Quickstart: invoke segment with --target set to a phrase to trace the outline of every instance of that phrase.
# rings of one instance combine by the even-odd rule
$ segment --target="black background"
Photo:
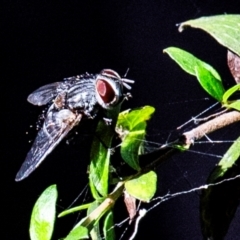
[[[50,184],[57,184],[59,192],[58,210],[59,212],[70,204],[88,182],[86,171],[88,163],[89,147],[84,138],[75,139],[74,144],[66,145],[64,141],[32,175],[24,181],[16,183],[14,178],[30,147],[28,140],[33,139],[36,133],[32,129],[28,135],[30,125],[34,125],[41,110],[27,103],[26,99],[29,93],[42,85],[85,72],[97,73],[104,68],[115,69],[121,76],[130,68],[127,78],[136,80],[132,91],[133,99],[124,104],[124,109],[148,105],[156,106],[156,112],[149,126],[149,134],[156,142],[165,143],[168,133],[212,104],[213,100],[200,100],[207,97],[194,78],[185,73],[166,55],[162,52],[165,47],[176,46],[185,49],[214,66],[219,72],[226,88],[234,84],[226,64],[226,49],[205,33],[199,30],[187,29],[182,34],[178,32],[176,24],[193,18],[228,13],[240,13],[240,4],[236,1],[198,0],[140,1],[43,1],[39,2],[5,1],[2,8],[1,21],[3,25],[1,37],[2,41],[1,94],[2,120],[1,162],[2,194],[1,239],[29,239],[28,231],[31,209],[40,193]],[[150,239],[202,239],[199,218],[199,197],[198,192],[179,197],[164,203],[148,214],[141,222],[137,239],[143,239],[143,234]],[[158,195],[185,190],[205,184],[208,175],[219,159],[190,153],[175,157],[158,169]],[[74,224],[76,218],[67,218],[58,220],[53,239],[64,237]],[[211,136],[214,139],[237,139],[239,126],[234,125]],[[240,239],[240,213],[239,207],[226,239]],[[210,144],[201,149],[206,152],[221,155],[228,146]],[[117,217],[122,220],[127,216],[117,212]],[[123,233],[124,227],[118,233]]]

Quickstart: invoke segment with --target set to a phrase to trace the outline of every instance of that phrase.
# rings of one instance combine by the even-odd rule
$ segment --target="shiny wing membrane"
[[[77,115],[67,109],[60,110],[56,110],[52,104],[49,110],[46,117],[44,124],[42,128],[39,132],[32,146],[32,147],[28,153],[26,158],[16,176],[15,181],[19,181],[29,176],[39,165],[46,157],[59,143],[68,133],[72,128],[80,122],[82,115],[80,114]]]
[[[27,100],[34,105],[36,105],[41,106],[46,104],[52,100],[57,94],[57,89],[61,82],[56,82],[54,83],[48,84],[41,87],[36,90],[28,96]]]

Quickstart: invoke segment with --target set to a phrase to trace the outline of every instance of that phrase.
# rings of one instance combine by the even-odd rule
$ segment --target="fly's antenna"
[[[130,69],[131,68],[127,68],[126,72],[123,77],[126,78],[127,75]]]
[[[131,90],[132,87],[127,83],[133,84],[135,81],[130,79],[122,78],[121,79],[122,84],[126,89]]]
[[[124,73],[124,78],[121,78],[122,85],[126,88],[126,89],[131,90],[132,87],[128,84],[128,83],[132,84],[136,81],[128,79],[126,77],[130,69],[131,68],[127,68],[127,70],[125,74]]]

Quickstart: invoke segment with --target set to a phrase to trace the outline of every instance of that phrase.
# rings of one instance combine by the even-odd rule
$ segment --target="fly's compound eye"
[[[95,84],[96,90],[96,97],[99,104],[105,109],[109,109],[118,103],[118,102],[122,95],[122,91],[120,86],[114,80],[107,78],[103,76],[98,76],[96,80],[96,86]]]
[[[122,99],[123,95],[123,90],[124,86],[127,90],[130,90],[131,88],[130,84],[134,83],[134,81],[129,79],[121,78],[118,73],[110,69],[104,69],[97,75],[96,80],[95,91],[96,89],[96,98],[99,104],[105,109],[110,109],[117,104],[118,104],[120,99]]]
[[[114,100],[115,96],[115,94],[114,90],[113,90],[111,85],[106,81],[102,79],[98,79],[96,85],[96,89],[99,95],[105,104],[109,104],[110,103]]]

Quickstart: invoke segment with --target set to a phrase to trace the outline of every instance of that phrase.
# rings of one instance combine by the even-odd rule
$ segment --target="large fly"
[[[110,69],[104,69],[98,74],[85,74],[72,77],[66,78],[61,82],[52,83],[41,87],[28,96],[28,101],[34,105],[42,106],[52,101],[52,103],[47,111],[43,125],[39,131],[27,156],[16,176],[15,180],[19,181],[29,176],[69,132],[74,126],[78,125],[83,117],[90,119],[93,119],[97,114],[100,107],[106,110],[111,109],[118,104],[124,96],[123,88],[130,90],[131,88],[128,83],[134,83],[134,81],[126,78],[121,78],[118,73]]]

